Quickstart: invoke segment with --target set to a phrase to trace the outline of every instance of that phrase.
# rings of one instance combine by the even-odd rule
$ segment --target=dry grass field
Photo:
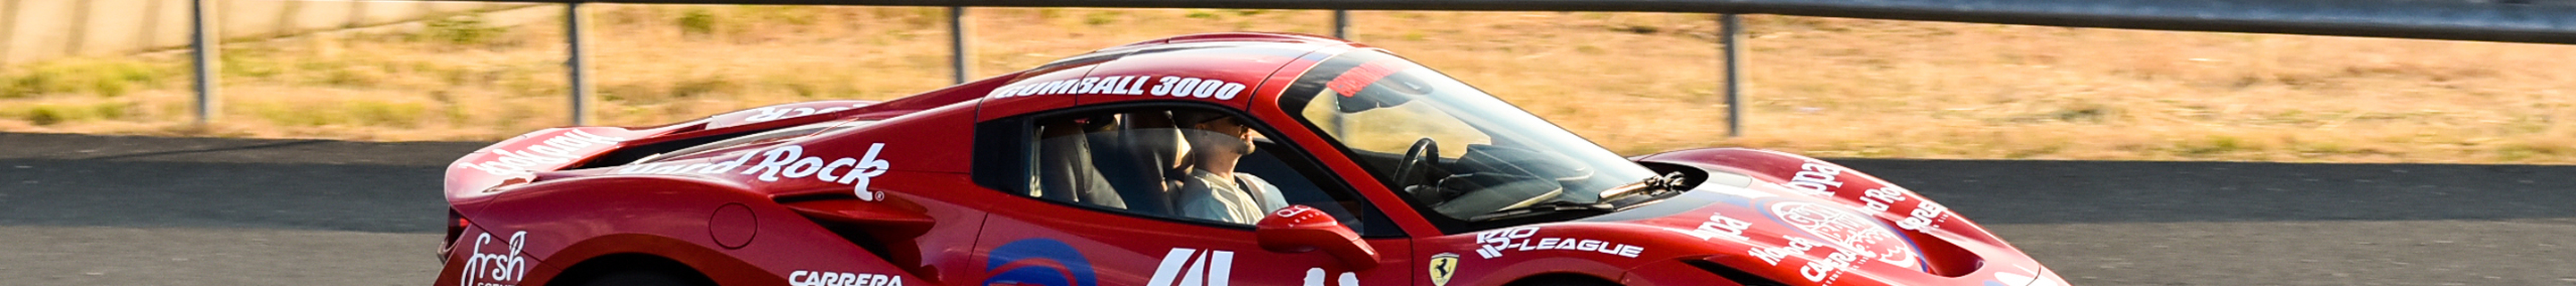
[[[1746,137],[1725,138],[1714,16],[1700,14],[1362,11],[1354,13],[1354,39],[1396,51],[1469,82],[1624,154],[1698,146],[1748,146],[1841,157],[2521,163],[2576,164],[2576,67],[2576,46],[2273,35],[2171,32],[1750,15]],[[492,140],[566,122],[560,27],[550,22],[505,27],[464,15],[435,21],[416,31],[324,34],[229,45],[224,54],[224,114],[210,126],[190,126],[186,55],[165,53],[13,65],[0,70],[0,131],[398,140]],[[599,95],[594,118],[614,125],[652,125],[766,104],[836,98],[885,99],[948,85],[944,16],[941,8],[597,5],[594,65]],[[1184,33],[1220,31],[1328,32],[1329,12],[1280,10],[980,8],[971,11],[976,76],[992,75],[1107,46]]]

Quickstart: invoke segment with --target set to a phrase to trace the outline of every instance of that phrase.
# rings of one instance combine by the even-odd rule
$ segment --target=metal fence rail
[[[949,6],[953,77],[962,84],[969,76],[964,20],[968,7],[1198,8],[1335,10],[1332,30],[1335,37],[1347,37],[1347,10],[1524,11],[1674,12],[1723,14],[1721,39],[1730,137],[1741,136],[1740,90],[1743,41],[1737,14],[1766,14],[1906,20],[2191,31],[2271,33],[2566,44],[2576,44],[2576,0],[1954,0],[1097,0],[1075,1],[1025,0],[626,0],[604,1],[571,0],[491,1],[496,2],[567,3],[569,53],[567,61],[572,91],[572,124],[587,125],[588,81],[582,46],[581,3]],[[217,85],[206,62],[212,59],[202,15],[198,27],[198,123],[205,123],[218,113],[213,102]],[[208,0],[193,0],[201,6]]]
[[[2576,44],[2576,0],[2017,0],[1096,0],[1074,1],[1040,0],[618,0],[610,1],[558,0],[506,2],[594,2],[664,4],[741,4],[1016,7],[1176,8],[1407,10],[1666,12],[1785,15],[2162,30],[2271,33],[2542,43]]]

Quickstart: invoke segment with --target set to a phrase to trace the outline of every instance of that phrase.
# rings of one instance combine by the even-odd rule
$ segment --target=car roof
[[[1303,69],[1333,55],[1366,46],[1341,40],[1317,36],[1280,33],[1229,32],[1185,35],[1121,45],[1061,59],[1017,74],[1015,78],[983,92],[978,121],[1042,111],[1119,102],[1159,100],[1201,101],[1237,109],[1246,108],[1251,102],[1271,100]]]

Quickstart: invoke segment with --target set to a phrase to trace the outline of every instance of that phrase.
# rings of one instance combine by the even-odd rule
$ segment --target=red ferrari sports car
[[[764,107],[650,128],[576,127],[545,129],[495,144],[457,160],[444,177],[451,210],[438,285],[1102,286],[1801,285],[2065,285],[2065,280],[1974,223],[1907,189],[1835,164],[1786,153],[1744,149],[1694,149],[1624,158],[1459,81],[1378,48],[1324,37],[1262,33],[1218,33],[1178,36],[1103,49],[1021,71],[888,101],[821,101]]]

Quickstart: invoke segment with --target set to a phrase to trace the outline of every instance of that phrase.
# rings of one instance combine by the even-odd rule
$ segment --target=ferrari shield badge
[[[1441,253],[1432,257],[1429,261],[1428,272],[1435,286],[1444,286],[1452,277],[1459,261],[1459,255],[1452,253]]]

